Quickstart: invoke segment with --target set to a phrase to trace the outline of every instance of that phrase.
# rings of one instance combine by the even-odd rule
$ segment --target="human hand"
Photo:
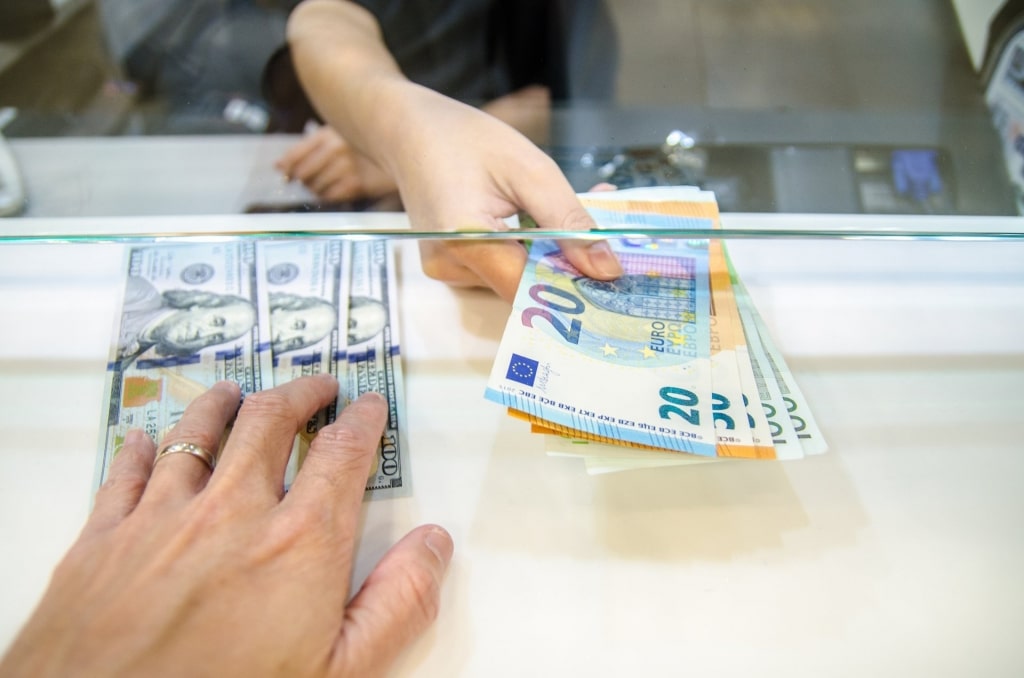
[[[417,528],[391,548],[349,602],[349,583],[364,485],[387,412],[381,396],[367,393],[343,410],[335,423],[319,432],[289,493],[283,497],[282,478],[295,434],[315,412],[337,397],[337,381],[321,374],[247,397],[239,412],[215,472],[190,454],[169,454],[154,465],[155,445],[142,431],[130,431],[80,536],[56,570],[40,605],[0,665],[0,675],[62,676],[67,675],[280,675],[295,676],[378,675],[386,671],[398,653],[431,623],[438,607],[441,582],[453,549],[449,535],[436,525]],[[195,400],[163,442],[190,442],[215,451],[240,402],[238,386],[224,381]]]
[[[371,160],[354,148],[337,132],[329,126],[320,126],[314,131],[306,135],[286,152],[275,164],[275,168],[290,180],[297,179],[322,200],[336,202],[371,197],[380,197],[396,191],[395,182]]]
[[[379,154],[395,178],[413,227],[435,231],[476,230],[505,230],[504,218],[525,210],[543,228],[562,230],[589,230],[596,226],[554,161],[515,130],[483,112],[406,81],[391,85],[402,89],[392,99],[402,133],[380,141]],[[454,285],[489,286],[511,303],[528,255],[518,242],[422,241],[421,258],[426,275]],[[563,240],[560,244],[567,259],[585,275],[608,281],[622,275],[622,267],[606,242]]]
[[[489,242],[420,240],[421,265],[428,276],[445,282],[453,286],[472,287],[493,287],[508,303],[513,303],[520,279],[528,257],[525,246],[517,241],[493,241]],[[590,192],[615,191],[616,187],[606,182],[591,187]],[[483,276],[489,273],[497,282],[492,286]]]
[[[549,88],[539,85],[530,85],[501,96],[486,103],[480,109],[517,130],[533,142],[539,144],[547,142],[550,133],[551,113],[551,98]]]

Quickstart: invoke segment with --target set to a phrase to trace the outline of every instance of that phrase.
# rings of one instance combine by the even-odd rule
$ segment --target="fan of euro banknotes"
[[[253,242],[244,240],[128,247],[123,302],[117,318],[108,367],[104,417],[94,483],[101,484],[129,428],[144,428],[157,442],[181,417],[188,403],[219,380],[233,380],[247,395],[309,374],[330,373],[338,379],[341,406],[371,389],[384,395],[389,403],[389,416],[366,487],[373,496],[401,494],[409,489],[409,470],[405,443],[403,390],[394,256],[389,241],[352,242],[327,238]],[[290,485],[316,431],[334,419],[338,403],[312,418],[296,439],[285,482]]]
[[[825,452],[826,444],[792,375],[718,240],[641,237],[609,239],[626,272],[619,280],[600,282],[581,275],[550,240],[533,241],[529,258],[489,379],[485,397],[507,407],[510,415],[530,422],[533,432],[545,436],[549,454],[583,458],[590,473],[707,462],[727,458],[760,459],[794,459]],[[580,197],[600,227],[645,229],[710,229],[718,226],[718,208],[713,194],[693,187],[661,187],[586,194]]]

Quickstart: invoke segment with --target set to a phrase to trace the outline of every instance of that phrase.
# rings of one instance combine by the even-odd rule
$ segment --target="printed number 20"
[[[532,286],[529,291],[529,296],[543,306],[568,314],[578,314],[583,312],[585,308],[584,303],[571,293],[548,284],[540,283]],[[578,344],[582,325],[580,319],[572,319],[568,327],[548,310],[544,308],[528,307],[522,312],[521,321],[524,326],[533,327],[533,318],[540,317],[550,323],[553,327],[568,343]],[[546,294],[559,298],[554,300],[541,295]],[[561,303],[557,300],[568,301],[568,305]]]
[[[659,394],[663,400],[670,404],[660,405],[659,414],[662,419],[671,419],[670,415],[675,414],[692,425],[700,426],[700,413],[697,407],[699,400],[697,395],[689,390],[677,387],[668,386],[660,389]]]
[[[698,396],[690,390],[677,387],[663,387],[659,392],[661,398],[671,404],[664,404],[659,409],[659,414],[662,419],[669,419],[673,413],[696,427],[700,425],[700,413],[697,407],[699,400]],[[735,424],[731,416],[720,410],[727,410],[730,405],[730,401],[722,395],[714,393],[712,399],[713,420],[727,430],[735,429]]]

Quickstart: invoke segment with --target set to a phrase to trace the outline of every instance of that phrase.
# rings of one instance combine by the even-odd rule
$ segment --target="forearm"
[[[398,105],[408,90],[416,88],[404,76],[384,44],[376,19],[366,10],[357,4],[341,0],[307,0],[293,11],[288,23],[287,37],[300,81],[320,115],[352,145],[386,167],[390,151],[386,146],[391,131],[399,128],[402,106]]]
[[[293,12],[288,29],[288,37],[299,78],[321,116],[354,147],[369,157],[395,182],[412,225],[422,230],[444,231],[506,228],[504,218],[525,210],[543,227],[580,230],[592,229],[595,225],[555,162],[519,131],[494,116],[523,124],[517,104],[543,105],[545,110],[549,94],[541,88],[529,88],[487,105],[492,115],[407,81],[389,53],[373,15],[353,3],[339,0],[308,0]],[[486,284],[512,300],[527,256],[522,247],[489,248],[490,258],[476,249],[459,249],[452,259],[470,272],[454,279],[460,284]],[[586,275],[605,280],[621,275],[621,268],[606,243],[564,242],[563,251],[570,262]]]

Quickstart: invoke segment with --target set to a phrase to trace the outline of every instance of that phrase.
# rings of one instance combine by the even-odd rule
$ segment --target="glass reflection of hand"
[[[320,126],[297,142],[276,162],[275,167],[290,180],[298,180],[320,199],[330,202],[340,202],[363,198],[375,198],[395,192],[396,188],[393,180],[371,160],[354,148],[337,132],[328,126]]]

